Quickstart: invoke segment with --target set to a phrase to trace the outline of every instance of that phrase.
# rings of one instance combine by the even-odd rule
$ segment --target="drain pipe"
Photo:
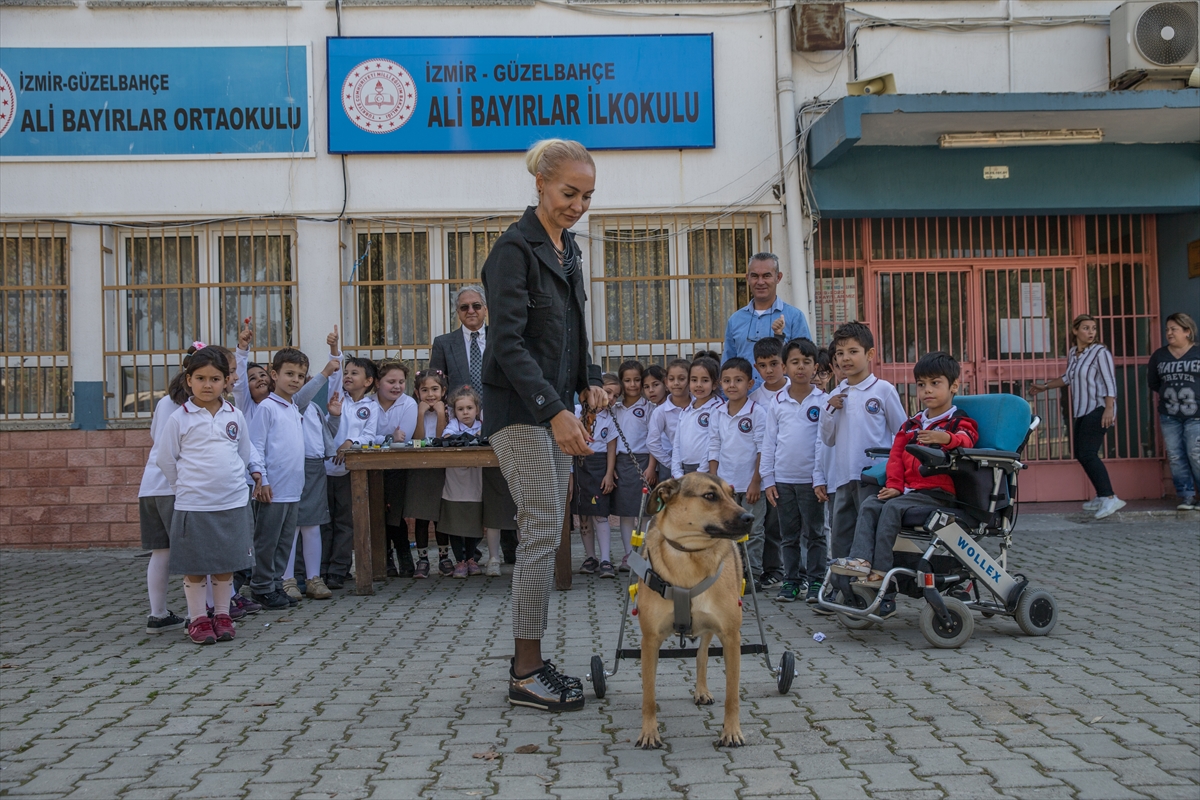
[[[781,0],[776,0],[775,9],[776,47],[777,62],[776,67],[778,110],[783,163],[788,165],[784,175],[784,202],[785,226],[788,250],[787,255],[788,281],[792,304],[804,312],[811,326],[813,318],[809,287],[809,269],[804,247],[802,202],[797,161],[797,128],[791,53],[792,43],[790,5]]]

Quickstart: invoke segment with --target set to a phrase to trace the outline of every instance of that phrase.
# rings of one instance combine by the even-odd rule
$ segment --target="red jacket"
[[[894,440],[887,465],[886,487],[902,492],[906,489],[940,489],[954,495],[955,489],[951,476],[944,474],[925,476],[920,474],[920,462],[904,448],[910,444],[918,444],[917,435],[921,430],[921,414],[917,414],[902,425]],[[947,451],[960,447],[971,448],[979,442],[976,422],[957,409],[952,415],[929,426],[926,430],[941,430],[951,435],[951,442],[938,446]]]

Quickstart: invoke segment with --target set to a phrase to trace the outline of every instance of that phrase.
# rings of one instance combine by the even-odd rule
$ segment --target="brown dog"
[[[715,633],[724,649],[726,688],[723,726],[718,745],[736,747],[744,744],[739,721],[739,694],[742,610],[740,601],[743,565],[734,541],[750,533],[753,518],[735,500],[733,488],[723,480],[705,473],[692,473],[679,480],[672,480],[659,484],[650,495],[647,507],[660,509],[648,527],[645,554],[655,572],[673,586],[689,589],[717,572],[723,561],[725,566],[715,584],[691,600],[692,632],[700,637],[697,659],[697,680],[694,695],[696,705],[711,705],[715,701],[707,686],[708,647]],[[674,605],[639,579],[637,605],[641,634],[641,663],[643,690],[641,734],[636,744],[645,750],[660,747],[663,742],[658,729],[655,687],[659,647],[673,633]]]

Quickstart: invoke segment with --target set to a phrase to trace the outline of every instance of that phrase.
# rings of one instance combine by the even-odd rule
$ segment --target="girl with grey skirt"
[[[184,588],[190,619],[187,634],[198,645],[231,640],[235,634],[229,611],[233,590],[233,572],[254,566],[252,523],[244,472],[250,470],[256,499],[262,494],[263,467],[251,441],[244,415],[221,397],[230,374],[229,359],[215,347],[201,347],[189,359],[184,376],[192,397],[169,418],[157,443],[157,463],[176,496],[170,531],[170,572],[185,575]],[[206,576],[211,576],[214,601],[213,619],[208,618],[206,603]]]

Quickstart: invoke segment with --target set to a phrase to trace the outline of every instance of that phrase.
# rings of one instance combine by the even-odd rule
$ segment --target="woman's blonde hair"
[[[546,139],[534,143],[526,153],[526,165],[530,174],[535,176],[539,174],[552,179],[564,164],[576,162],[586,164],[595,169],[594,161],[585,147],[577,141],[558,139]]]

